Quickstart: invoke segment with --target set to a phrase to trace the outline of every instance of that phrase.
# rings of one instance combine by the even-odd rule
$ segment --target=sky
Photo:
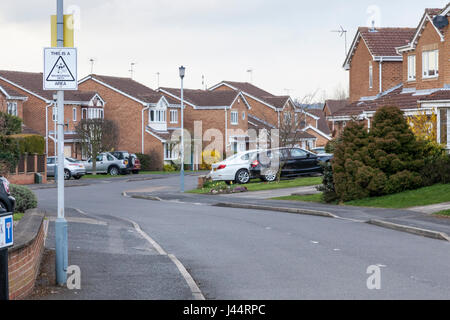
[[[442,8],[447,4],[445,0],[409,0],[381,0],[377,1],[351,0],[304,1],[300,0],[88,0],[65,0],[65,12],[76,14],[75,45],[78,49],[78,75],[80,79],[92,72],[90,59],[94,59],[93,70],[95,74],[130,77],[130,64],[135,62],[133,79],[154,89],[159,86],[170,87],[180,87],[178,68],[182,65],[186,66],[185,88],[202,89],[202,75],[207,86],[211,87],[223,80],[250,82],[276,95],[290,95],[301,100],[313,94],[317,100],[334,97],[339,90],[348,90],[348,74],[342,67],[345,57],[345,39],[332,31],[343,27],[347,31],[347,46],[350,47],[358,27],[371,25],[372,20],[378,27],[417,27],[425,8]],[[0,8],[0,70],[43,72],[43,48],[50,46],[50,16],[56,12],[56,0],[2,0]]]

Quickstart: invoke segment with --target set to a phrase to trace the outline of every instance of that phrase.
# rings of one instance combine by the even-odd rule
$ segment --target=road
[[[193,203],[161,202],[127,198],[122,195],[123,191],[150,190],[175,190],[178,185],[178,176],[167,176],[160,179],[128,182],[124,180],[112,181],[97,181],[90,186],[66,188],[66,206],[68,211],[82,212],[85,218],[107,222],[120,221],[121,228],[132,229],[132,225],[123,219],[129,219],[137,223],[145,234],[159,244],[164,251],[178,258],[198,285],[206,299],[450,299],[450,293],[450,243],[403,233],[349,220],[296,215],[278,212],[222,208]],[[167,259],[163,268],[157,270],[158,277],[151,283],[135,279],[123,293],[118,285],[116,295],[98,292],[94,295],[84,294],[83,298],[144,298],[155,299],[162,298],[184,299],[189,298],[188,287],[176,268]],[[124,238],[127,232],[117,232],[117,228],[97,234],[103,250],[112,256],[126,252],[130,257],[137,257],[139,248],[148,248],[150,257],[155,255],[146,238],[135,233],[133,239]],[[40,207],[52,212],[56,212],[56,189],[36,190]],[[367,286],[367,268],[375,264],[381,271],[381,289],[369,290]],[[152,278],[151,272],[145,273],[146,264],[142,261],[136,265],[128,263],[119,277],[134,276],[135,272],[144,278]],[[75,227],[77,220],[69,223],[69,234],[71,245],[79,248],[77,230],[84,230],[81,226]],[[91,263],[86,258],[79,263],[89,265],[88,272],[96,273],[98,256],[93,255]],[[187,189],[195,187],[196,177],[186,177]],[[177,289],[169,292],[157,292],[165,287]],[[150,292],[146,284],[160,289]],[[147,264],[149,271],[154,260],[148,259]],[[115,252],[118,241],[123,251]],[[132,244],[129,253],[127,247],[131,240]],[[104,262],[97,268],[105,268]],[[129,289],[135,293],[127,295]]]

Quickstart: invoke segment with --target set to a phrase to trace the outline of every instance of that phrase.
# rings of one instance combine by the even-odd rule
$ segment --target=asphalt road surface
[[[125,180],[96,182],[89,186],[66,188],[66,205],[68,213],[72,210],[83,213],[86,218],[102,221],[121,221],[121,228],[133,229],[124,219],[132,220],[167,253],[175,255],[189,272],[206,299],[450,299],[450,243],[416,236],[348,220],[334,219],[267,211],[221,208],[202,204],[140,200],[124,197],[121,192],[141,190],[175,190],[178,186],[178,176],[168,176],[161,179],[129,182]],[[113,296],[97,288],[96,295],[86,294],[80,298],[114,298],[189,299],[188,287],[180,273],[170,261],[164,261],[165,265],[157,270],[158,274],[151,282],[139,281],[139,277],[146,278],[142,263],[129,263],[120,271],[134,279],[122,293],[116,285],[117,295]],[[121,252],[116,252],[120,228],[97,234],[96,243],[100,243],[109,257],[126,252],[131,257],[141,255],[138,248],[150,248],[149,241],[139,234],[121,241]],[[39,206],[51,212],[56,212],[56,189],[35,190],[39,200]],[[95,273],[100,268],[108,269],[105,262],[119,263],[112,259],[100,263],[101,257],[94,256],[90,264],[88,258],[80,261],[82,269],[84,264],[89,265],[88,272]],[[69,236],[74,247],[80,237],[76,234],[83,226],[76,227],[76,220],[69,223]],[[193,188],[196,182],[196,177],[186,177],[186,189]],[[367,285],[369,276],[372,284],[379,284],[381,288],[370,290]],[[374,278],[377,274],[367,273],[368,269],[380,271],[380,278]],[[150,293],[146,285],[157,288]],[[153,256],[152,247],[147,255]],[[159,262],[149,259],[148,264]],[[150,264],[148,277],[152,277]],[[176,288],[171,291],[163,288]]]

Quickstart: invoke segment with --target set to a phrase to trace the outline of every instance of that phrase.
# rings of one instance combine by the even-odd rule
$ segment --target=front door
[[[72,156],[72,146],[64,146],[64,156],[67,158],[71,158]]]

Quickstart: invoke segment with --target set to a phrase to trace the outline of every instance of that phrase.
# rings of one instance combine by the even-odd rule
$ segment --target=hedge
[[[40,154],[40,155],[45,153],[45,138],[39,135],[29,134],[18,134],[16,135],[11,135],[10,137],[16,141],[18,141],[17,142],[19,146],[19,150],[21,154],[27,153],[32,154]]]
[[[20,154],[20,149],[18,145],[17,141],[8,136],[4,136],[0,135],[0,174],[5,174],[11,171],[12,168],[15,168],[19,160]]]

